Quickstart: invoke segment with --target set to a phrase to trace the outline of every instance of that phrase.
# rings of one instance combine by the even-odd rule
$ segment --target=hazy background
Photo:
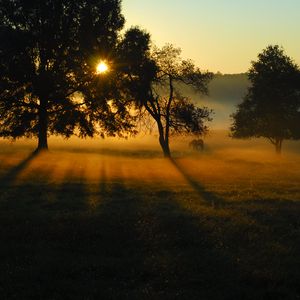
[[[213,120],[210,124],[210,128],[226,130],[230,127],[230,116],[236,109],[236,105],[241,102],[247,90],[248,83],[246,74],[253,60],[257,60],[257,56],[268,44],[278,44],[284,47],[286,53],[294,59],[296,63],[300,64],[300,41],[299,37],[300,19],[300,0],[294,0],[250,0],[216,0],[212,1],[198,0],[183,1],[179,0],[150,1],[144,0],[122,0],[123,12],[126,19],[126,28],[137,25],[151,33],[153,43],[160,47],[167,43],[171,43],[183,50],[182,56],[191,59],[202,69],[225,74],[216,76],[209,86],[209,96],[205,97],[195,94],[192,90],[183,87],[184,95],[189,96],[201,106],[206,106],[214,110]]]
[[[200,106],[206,106],[211,109],[213,109],[213,115],[212,113],[213,120],[209,123],[209,127],[212,129],[228,130],[231,123],[230,116],[236,109],[237,104],[239,104],[242,100],[247,91],[247,87],[249,86],[249,82],[246,74],[216,74],[214,78],[209,85],[209,92],[208,96],[204,96],[194,92],[191,88],[187,87],[180,87],[184,95],[188,96],[196,102]]]

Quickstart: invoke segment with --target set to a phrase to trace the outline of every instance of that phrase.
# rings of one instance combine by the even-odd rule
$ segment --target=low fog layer
[[[59,187],[69,182],[87,184],[88,201],[87,205],[92,208],[101,204],[101,198],[95,196],[93,188],[99,188],[100,183],[120,181],[126,187],[148,184],[154,188],[175,190],[191,192],[195,189],[195,183],[201,183],[205,188],[221,194],[226,201],[235,201],[240,198],[236,195],[243,192],[243,200],[257,199],[257,193],[272,198],[283,197],[280,191],[283,187],[289,191],[283,196],[287,199],[298,199],[299,193],[299,162],[300,142],[287,142],[284,146],[284,151],[281,159],[275,154],[272,146],[263,139],[246,141],[231,140],[226,131],[213,131],[210,136],[205,137],[205,148],[203,152],[192,151],[188,146],[189,139],[181,137],[173,140],[171,146],[174,156],[173,160],[164,158],[155,136],[141,136],[134,139],[125,140],[115,139],[81,140],[73,138],[67,141],[59,138],[50,138],[50,152],[40,154],[34,157],[30,154],[35,146],[34,141],[21,140],[15,143],[0,140],[0,177],[6,182],[17,184],[24,182],[29,183],[43,181]],[[49,202],[54,200],[49,195]]]
[[[158,139],[157,133],[153,130],[152,134],[147,134],[141,133],[134,137],[129,137],[128,139],[112,137],[103,139],[99,137],[92,139],[91,138],[83,139],[72,137],[69,139],[64,139],[60,137],[52,136],[49,139],[49,144],[50,152],[57,153],[93,153],[100,155],[118,156],[140,158],[161,158],[163,155]],[[264,157],[277,159],[273,145],[265,138],[245,140],[231,138],[228,130],[217,130],[213,129],[203,138],[204,142],[204,152],[199,152],[195,151],[189,147],[189,142],[194,138],[189,136],[172,136],[170,142],[170,146],[174,157],[180,157],[193,156],[200,158],[216,155],[225,156],[232,159],[235,155],[246,160],[261,157],[262,161]],[[14,141],[0,138],[0,153],[3,154],[29,152],[35,150],[36,144],[36,139],[21,139]],[[284,141],[283,146],[283,157],[300,154],[300,141]]]
[[[182,94],[188,96],[201,106],[206,106],[209,108],[214,110],[213,120],[209,126],[213,129],[223,129],[227,130],[231,123],[230,116],[236,109],[237,104],[241,103],[243,98],[247,91],[247,87],[249,86],[249,82],[246,74],[216,74],[214,78],[209,85],[209,96],[203,96],[195,93],[192,89],[184,87],[180,87]]]

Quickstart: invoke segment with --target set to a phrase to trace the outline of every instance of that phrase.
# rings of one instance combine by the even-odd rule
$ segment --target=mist
[[[213,118],[209,125],[211,129],[220,130],[228,130],[231,124],[230,115],[235,112],[237,105],[242,102],[243,98],[246,94],[249,83],[246,73],[238,74],[223,74],[217,73],[209,84],[208,89],[208,95],[206,96],[200,95],[191,88],[182,85],[178,88],[183,94],[188,96],[196,103],[200,106],[205,106],[213,110],[212,118]]]

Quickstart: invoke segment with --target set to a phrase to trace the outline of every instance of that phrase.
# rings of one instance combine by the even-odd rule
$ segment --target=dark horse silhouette
[[[200,151],[199,152],[204,150],[204,141],[201,139],[196,139],[192,140],[189,144],[189,147],[196,151]]]

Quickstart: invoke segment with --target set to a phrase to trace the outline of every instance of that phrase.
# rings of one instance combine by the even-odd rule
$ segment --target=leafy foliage
[[[119,31],[123,28],[124,18],[120,13],[120,0],[97,0],[87,1],[51,0],[43,1],[5,0],[0,2],[0,36],[1,40],[0,53],[0,135],[6,137],[39,136],[43,133],[45,142],[47,134],[60,134],[68,137],[73,134],[77,134],[81,136],[92,135],[99,131],[110,135],[131,128],[124,120],[125,114],[124,110],[120,110],[120,97],[111,91],[118,89],[114,86],[115,74],[100,77],[95,75],[95,66],[100,58],[108,60],[112,57],[117,56],[117,45],[119,41]],[[111,98],[116,99],[114,103],[107,103]]]
[[[189,60],[183,60],[180,56],[182,50],[168,44],[161,49],[154,47],[152,51],[148,50],[145,53],[144,65],[140,66],[140,70],[131,81],[131,91],[134,95],[140,107],[144,109],[156,123],[159,134],[159,141],[165,156],[170,156],[169,141],[170,134],[190,134],[201,135],[207,131],[207,127],[203,124],[205,120],[210,120],[210,115],[211,111],[206,108],[200,108],[195,106],[190,99],[181,95],[176,87],[176,83],[180,83],[191,86],[198,92],[203,93],[207,93],[207,86],[212,77],[212,73],[207,72],[203,72],[198,68]]]
[[[240,138],[263,137],[267,138],[275,145],[278,152],[280,152],[283,139],[300,139],[300,71],[298,66],[285,54],[283,49],[276,45],[274,46],[269,46],[258,55],[258,60],[253,62],[248,74],[248,77],[251,83],[248,92],[243,101],[238,107],[237,112],[232,115],[233,123],[231,129],[233,137]]]
[[[212,111],[205,107],[199,108],[195,104],[191,102],[189,98],[177,96],[174,100],[174,102],[171,108],[170,115],[170,125],[171,133],[176,134],[182,134],[187,135],[191,134],[200,136],[204,134],[208,131],[208,127],[205,123],[205,121],[211,121],[211,115]]]

